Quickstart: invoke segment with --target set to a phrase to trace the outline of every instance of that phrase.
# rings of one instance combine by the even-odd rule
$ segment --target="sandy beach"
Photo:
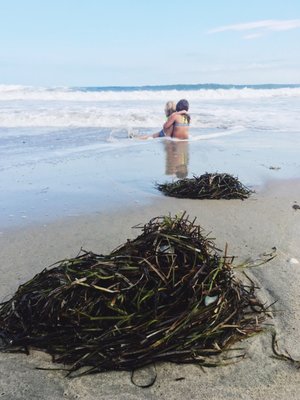
[[[0,233],[1,260],[1,277],[0,296],[1,300],[9,299],[20,285],[54,262],[66,258],[76,256],[81,248],[104,254],[112,250],[127,239],[136,237],[140,232],[132,226],[145,223],[155,216],[185,212],[192,218],[197,217],[197,223],[216,240],[216,244],[223,249],[228,242],[229,255],[236,255],[235,264],[241,263],[249,257],[254,259],[276,247],[276,257],[268,264],[246,271],[261,289],[257,293],[268,305],[276,301],[274,318],[269,321],[277,330],[280,350],[285,350],[296,359],[300,359],[300,321],[299,317],[300,307],[299,292],[300,270],[299,225],[300,211],[292,207],[300,202],[300,180],[272,181],[260,188],[247,201],[233,200],[186,200],[163,197],[155,198],[148,204],[127,204],[124,208],[65,218],[46,224],[41,223],[18,228],[10,227]],[[1,388],[0,393],[2,399],[101,399],[177,399],[181,398],[202,399],[300,399],[299,369],[290,363],[272,358],[271,334],[267,332],[240,343],[247,351],[247,357],[237,364],[212,369],[202,369],[195,365],[178,365],[167,363],[157,365],[157,380],[151,388],[141,389],[131,383],[129,372],[112,372],[72,379],[66,378],[63,371],[38,370],[37,368],[56,368],[60,366],[52,363],[50,357],[42,352],[32,351],[29,355],[0,353]],[[136,373],[136,381],[144,384],[153,374],[153,366]]]
[[[0,126],[0,400],[300,400],[300,52],[300,1],[275,2],[254,0],[250,2],[190,1],[77,1],[12,1],[1,2]],[[165,184],[182,187],[177,180],[196,180],[194,197],[206,195],[207,186],[214,187],[209,195],[223,199],[186,199],[165,196]],[[109,369],[138,367],[148,363],[146,367],[131,371],[113,371]],[[245,196],[244,200],[224,200],[227,195]],[[183,360],[182,364],[167,362],[160,360]]]
[[[300,359],[299,338],[299,276],[300,272],[299,225],[300,211],[292,205],[300,205],[299,156],[299,88],[213,88],[167,91],[162,87],[158,90],[103,90],[99,88],[47,88],[5,87],[0,92],[0,98],[6,106],[0,121],[0,220],[1,279],[0,301],[8,300],[22,284],[48,266],[60,260],[76,256],[81,248],[106,255],[129,238],[135,238],[141,232],[131,227],[147,223],[151,218],[162,215],[186,213],[199,224],[221,250],[228,244],[228,253],[235,256],[237,266],[249,258],[256,259],[276,248],[277,257],[267,264],[247,272],[260,288],[258,295],[267,304],[274,304],[274,318],[269,321],[277,331],[280,349],[287,351],[296,359]],[[177,399],[188,397],[192,399],[299,399],[299,372],[294,365],[273,358],[270,332],[242,342],[248,357],[237,364],[215,369],[202,369],[197,366],[178,365],[166,363],[157,365],[157,380],[150,389],[141,389],[131,383],[130,372],[113,372],[69,380],[47,354],[33,350],[29,355],[0,353],[0,394],[3,399],[134,399]],[[186,200],[164,197],[154,184],[206,173],[227,173],[237,177],[244,185],[256,191],[248,200]],[[150,134],[158,131],[162,123],[164,103],[175,96],[189,98],[191,105],[192,124],[189,141],[127,139],[129,134]],[[147,383],[153,375],[153,367],[136,374],[137,383]]]

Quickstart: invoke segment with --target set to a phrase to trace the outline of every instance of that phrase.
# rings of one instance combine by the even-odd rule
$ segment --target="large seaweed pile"
[[[161,191],[168,196],[181,198],[202,199],[245,199],[249,197],[252,191],[241,183],[237,178],[225,173],[205,173],[205,174],[191,178],[180,179],[176,181],[168,183],[158,184],[156,185],[157,189]]]
[[[98,255],[91,252],[84,252],[77,257],[59,262],[47,268],[20,287],[12,298],[0,305],[0,336],[2,340],[2,350],[27,351],[31,347],[44,350],[52,355],[54,362],[70,365],[70,371],[75,371],[84,366],[90,367],[85,373],[113,370],[130,370],[158,361],[168,361],[206,365],[218,365],[213,356],[226,354],[230,344],[259,331],[266,312],[263,304],[256,298],[254,284],[245,285],[233,273],[232,259],[216,249],[213,241],[204,236],[200,227],[184,215],[180,217],[156,217],[142,227],[142,232],[136,239],[128,241],[108,255]]]

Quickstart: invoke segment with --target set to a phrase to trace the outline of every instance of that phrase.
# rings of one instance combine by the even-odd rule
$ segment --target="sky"
[[[300,83],[300,0],[294,0],[188,0],[53,0],[45,2],[38,0],[0,0],[0,84],[12,84],[36,86],[116,86],[213,83],[229,84]]]

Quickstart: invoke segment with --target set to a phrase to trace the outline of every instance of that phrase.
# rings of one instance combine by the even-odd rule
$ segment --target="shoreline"
[[[260,131],[227,129],[220,129],[217,137],[203,139],[198,130],[194,140],[180,142],[169,140],[136,141],[125,138],[106,141],[108,132],[96,135],[94,131],[91,136],[82,130],[78,136],[69,132],[51,137],[52,133],[41,138],[43,146],[39,147],[39,135],[24,139],[21,148],[15,144],[11,150],[3,153],[1,163],[2,177],[0,187],[5,194],[0,201],[0,231],[9,226],[26,226],[37,223],[42,220],[46,224],[63,217],[71,218],[98,212],[112,212],[116,209],[121,209],[131,204],[148,206],[155,199],[161,200],[162,195],[155,189],[155,183],[172,181],[178,177],[190,177],[207,173],[224,172],[237,177],[245,185],[250,188],[259,185],[259,191],[269,180],[294,179],[299,176],[298,135],[292,136],[290,141],[285,138],[288,133],[277,132],[271,133],[274,142],[270,148],[270,132],[264,134]]]
[[[260,286],[258,293],[269,305],[277,299],[274,316],[270,323],[274,324],[278,334],[280,350],[286,350],[296,359],[300,359],[300,325],[299,314],[300,250],[299,246],[300,226],[300,211],[292,208],[293,204],[300,204],[300,179],[269,181],[247,200],[190,200],[165,197],[154,198],[149,204],[127,204],[123,210],[107,211],[58,220],[48,223],[4,230],[0,238],[2,253],[2,282],[0,292],[1,301],[10,298],[20,285],[48,266],[59,260],[76,256],[81,248],[103,254],[110,252],[120,244],[139,235],[140,231],[131,227],[139,224],[143,225],[155,216],[185,212],[201,226],[208,236],[215,239],[216,246],[223,250],[228,243],[228,255],[236,256],[234,264],[238,265],[250,257],[254,259],[276,247],[277,257],[263,266],[247,270],[247,274]],[[267,332],[241,343],[247,350],[247,357],[237,364],[211,369],[201,369],[195,365],[157,364],[157,382],[150,389],[141,389],[130,383],[130,372],[111,372],[67,380],[63,371],[40,371],[38,367],[53,369],[62,367],[52,363],[49,356],[33,350],[29,355],[0,353],[1,386],[4,399],[62,399],[93,399],[102,397],[106,399],[118,399],[121,391],[123,399],[177,399],[183,396],[198,400],[200,392],[202,399],[256,400],[266,397],[274,400],[281,399],[298,400],[300,390],[299,371],[290,363],[272,358],[271,335]],[[145,371],[146,377],[154,373],[151,368]],[[290,261],[295,259],[299,264]]]
[[[8,260],[13,256],[16,264],[21,255],[25,261],[35,254],[37,267],[32,270],[39,271],[38,267],[43,268],[61,259],[77,256],[81,248],[98,253],[107,254],[124,242],[139,235],[141,230],[133,228],[138,225],[142,226],[152,218],[164,215],[186,213],[192,219],[196,218],[196,223],[210,236],[216,239],[216,244],[220,249],[224,249],[227,243],[230,254],[240,257],[249,257],[251,252],[268,250],[260,246],[263,241],[268,247],[274,247],[277,243],[284,244],[286,253],[289,246],[297,252],[297,234],[289,234],[289,242],[286,241],[288,232],[297,230],[295,225],[300,212],[292,208],[294,204],[300,204],[300,179],[268,180],[264,185],[258,186],[253,194],[247,200],[205,200],[181,199],[162,195],[154,196],[146,203],[126,204],[123,208],[117,207],[92,213],[58,218],[45,223],[43,220],[23,226],[12,226],[2,229],[0,233],[0,245],[4,259]],[[269,233],[269,223],[275,226],[278,237],[275,236],[275,231]],[[19,249],[20,253],[12,254],[12,249]],[[262,242],[260,236],[264,236]]]

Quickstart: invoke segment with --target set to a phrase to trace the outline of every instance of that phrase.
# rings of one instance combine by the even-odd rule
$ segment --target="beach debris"
[[[272,334],[272,349],[275,357],[278,359],[290,362],[293,365],[298,369],[300,369],[300,360],[297,360],[290,355],[286,349],[284,352],[280,352],[278,344],[277,335],[275,331]]]
[[[204,301],[205,306],[208,306],[213,303],[218,299],[218,298],[217,294],[216,296],[205,296]]]
[[[11,299],[0,304],[0,334],[2,351],[19,351],[28,353],[30,348],[40,349],[52,355],[53,362],[62,363],[68,366],[68,375],[73,376],[111,370],[134,370],[156,362],[165,361],[180,363],[196,363],[202,366],[213,367],[237,361],[245,356],[245,350],[232,348],[233,343],[263,330],[267,312],[265,305],[257,298],[254,282],[249,279],[245,284],[235,275],[232,257],[216,248],[213,240],[204,235],[202,228],[184,214],[180,216],[165,216],[153,218],[145,225],[136,227],[143,232],[134,239],[127,241],[108,255],[99,255],[92,252],[82,251],[77,257],[58,262],[47,268],[19,287]]]
[[[299,261],[295,258],[291,258],[287,261],[291,264],[299,264]]]
[[[271,251],[261,253],[258,257],[254,258],[250,257],[249,258],[245,260],[244,264],[240,266],[236,266],[236,268],[242,268],[246,267],[247,269],[251,268],[255,268],[260,266],[270,261],[276,257],[277,255],[277,250],[276,246],[271,247]]]
[[[226,173],[206,173],[199,176],[193,176],[193,178],[184,178],[170,183],[156,184],[157,189],[163,192],[165,195],[180,198],[203,199],[247,199],[253,191],[252,191],[241,183],[236,177]]]
[[[272,170],[277,171],[281,169],[281,167],[277,166],[262,164],[259,164],[262,166],[268,169]]]
[[[299,210],[300,208],[300,206],[297,204],[293,204],[292,208],[295,210]]]
[[[138,135],[137,131],[131,128],[128,128],[127,135],[129,139],[130,137],[130,139],[138,137]]]

